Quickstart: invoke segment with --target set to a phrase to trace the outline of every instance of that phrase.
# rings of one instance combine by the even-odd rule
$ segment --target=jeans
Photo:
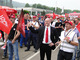
[[[17,39],[13,45],[12,42],[13,41],[8,40],[8,45],[7,43],[8,47],[9,56],[9,60],[13,60],[13,53],[14,51],[15,59],[15,60],[19,60],[18,49],[18,41]]]
[[[80,55],[80,39],[77,41],[79,42],[79,46],[77,56],[77,60],[79,60],[80,58],[79,59]]]
[[[20,44],[21,47],[24,41],[24,45],[27,45],[27,41],[28,35],[28,30],[25,30],[25,35],[26,35],[25,39],[21,33]]]
[[[7,54],[7,45],[6,48],[5,48],[3,56],[5,56],[6,58]]]
[[[75,47],[75,52],[74,50],[72,60],[75,60],[76,59],[76,55],[78,47],[76,45]]]

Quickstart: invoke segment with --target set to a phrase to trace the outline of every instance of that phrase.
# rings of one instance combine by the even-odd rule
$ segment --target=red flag
[[[22,34],[25,38],[25,28],[24,17],[23,8],[21,11],[20,17],[18,21],[17,30],[21,31],[20,32],[21,34],[22,32]]]
[[[67,13],[65,13],[65,17],[69,17],[69,14]]]
[[[9,19],[5,11],[1,9],[0,10],[0,26],[1,30],[8,34],[9,34],[10,31],[12,27],[12,23]]]
[[[56,17],[55,13],[53,13],[53,19],[57,18]]]
[[[80,15],[77,17],[80,18]]]
[[[80,33],[80,22],[76,27]]]

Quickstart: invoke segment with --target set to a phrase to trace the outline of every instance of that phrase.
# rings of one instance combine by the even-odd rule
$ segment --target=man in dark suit
[[[54,49],[55,49],[55,44],[58,40],[59,39],[56,31],[55,28],[51,27],[50,24],[51,23],[49,18],[46,18],[45,21],[45,26],[38,28],[40,29],[35,30],[31,25],[32,24],[28,24],[30,30],[34,33],[38,33],[38,39],[39,37],[38,42],[37,44],[39,44],[36,46],[40,47],[40,60],[44,60],[45,53],[46,53],[47,59],[47,60],[51,60],[51,50]]]

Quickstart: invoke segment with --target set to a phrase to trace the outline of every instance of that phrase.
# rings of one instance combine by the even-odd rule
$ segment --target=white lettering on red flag
[[[8,25],[6,21],[5,22],[5,18],[2,14],[0,17],[0,22],[6,26],[8,27]]]

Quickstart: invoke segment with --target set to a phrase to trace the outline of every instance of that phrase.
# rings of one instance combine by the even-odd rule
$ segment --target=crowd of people
[[[25,52],[29,51],[31,46],[33,46],[35,50],[34,52],[36,53],[40,47],[40,60],[44,60],[45,53],[46,53],[47,59],[47,60],[51,60],[51,51],[55,49],[59,44],[61,44],[60,47],[60,48],[59,52],[57,56],[57,60],[75,60],[77,57],[77,60],[79,60],[80,56],[80,33],[76,27],[80,22],[80,19],[78,17],[70,19],[70,17],[68,17],[64,19],[63,19],[60,17],[59,17],[55,19],[54,20],[52,16],[47,17],[49,16],[41,16],[39,15],[31,17],[29,14],[24,14],[25,31],[25,33],[26,37],[24,39],[23,35],[19,32],[21,31],[16,30],[16,29],[18,22],[18,18],[20,17],[19,14],[16,18],[15,15],[13,15],[9,16],[10,21],[14,24],[13,25],[10,31],[9,35],[5,33],[3,33],[3,40],[5,41],[6,49],[5,48],[4,53],[2,57],[3,59],[7,57],[8,53],[7,55],[7,48],[9,53],[9,54],[8,58],[9,56],[9,60],[12,60],[13,58],[13,53],[14,51],[15,59],[15,60],[19,60],[18,49],[18,43],[20,43],[20,45],[19,45],[21,49],[25,46],[27,48],[24,50]]]

